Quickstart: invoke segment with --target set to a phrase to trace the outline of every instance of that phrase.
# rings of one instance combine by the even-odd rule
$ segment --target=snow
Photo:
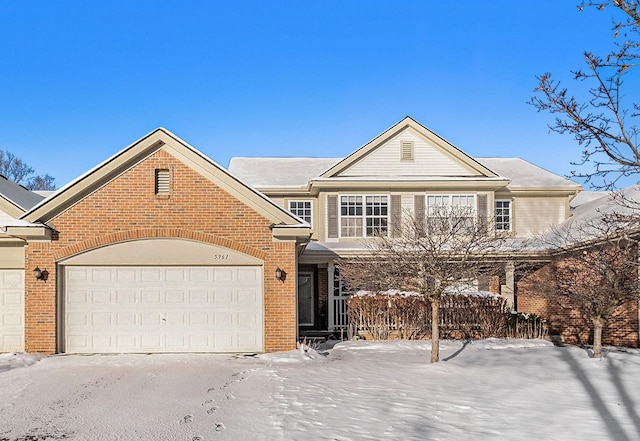
[[[486,440],[569,440],[640,440],[640,398],[637,380],[640,376],[640,350],[608,348],[604,359],[592,359],[584,348],[554,346],[547,341],[490,339],[479,341],[441,341],[441,363],[428,364],[430,341],[344,341],[329,349],[316,350],[303,346],[300,350],[256,356],[188,354],[61,356],[42,357],[17,354],[0,355],[0,440],[226,440]]]
[[[357,291],[354,295],[360,297],[374,297],[378,295],[383,295],[403,297],[420,297],[424,295],[414,291],[403,291],[395,289],[391,289],[386,291],[376,292],[361,290]],[[450,294],[451,294],[469,297],[489,297],[500,298],[500,295],[488,291],[484,291],[463,287],[448,287],[445,291]]]

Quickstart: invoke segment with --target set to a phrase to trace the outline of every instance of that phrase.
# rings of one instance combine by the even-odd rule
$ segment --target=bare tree
[[[442,206],[444,207],[431,207],[427,217],[406,213],[402,220],[395,223],[390,234],[381,234],[368,244],[369,250],[367,256],[341,261],[340,266],[340,275],[350,287],[377,292],[393,289],[418,292],[429,300],[432,313],[431,335],[432,339],[431,362],[439,362],[439,308],[441,299],[445,293],[454,288],[470,284],[477,280],[482,268],[486,268],[488,255],[497,252],[503,241],[495,235],[485,219],[477,219],[471,210]]]
[[[546,73],[537,77],[538,85],[535,90],[537,94],[529,101],[540,111],[547,111],[555,115],[555,122],[548,127],[553,131],[561,134],[570,133],[583,149],[581,161],[574,164],[580,166],[591,163],[593,170],[572,172],[573,176],[583,178],[595,188],[615,188],[622,177],[630,176],[640,170],[640,151],[637,144],[640,131],[636,121],[640,113],[640,103],[631,101],[623,91],[624,79],[633,73],[638,64],[640,45],[638,34],[640,27],[640,0],[585,1],[577,9],[582,10],[586,7],[592,7],[602,11],[613,10],[614,14],[613,33],[615,49],[605,56],[600,56],[590,52],[584,52],[586,68],[572,72],[574,79],[579,82],[572,94],[558,81],[552,79],[551,73]],[[576,96],[587,96],[583,99]],[[577,86],[585,86],[584,90]]]
[[[605,215],[596,219],[578,220],[553,231],[545,238],[545,242],[551,245],[551,250],[554,256],[552,269],[555,277],[555,287],[557,291],[550,293],[561,308],[578,310],[593,323],[593,343],[594,357],[600,358],[602,351],[602,331],[604,326],[618,308],[629,302],[640,300],[640,292],[638,284],[638,244],[627,222],[622,218]]]
[[[55,190],[55,179],[51,176],[47,174],[43,175],[34,175],[34,169],[28,165],[21,159],[17,157],[12,153],[4,150],[0,150],[0,174],[4,176],[9,180],[21,185],[30,190]]]

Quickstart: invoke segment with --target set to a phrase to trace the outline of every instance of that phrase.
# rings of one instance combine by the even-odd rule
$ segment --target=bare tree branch
[[[638,65],[640,44],[637,38],[640,25],[639,12],[640,0],[612,0],[604,2],[583,2],[579,7],[579,11],[589,6],[603,10],[612,5],[618,13],[613,24],[613,32],[615,49],[604,58],[587,51],[584,55],[587,69],[573,72],[575,80],[588,85],[585,98],[581,99],[572,94],[548,73],[536,77],[538,82],[534,95],[529,102],[540,111],[547,111],[555,115],[554,123],[549,126],[550,130],[562,134],[570,134],[583,148],[580,161],[573,164],[578,166],[593,165],[593,170],[571,172],[574,177],[583,178],[597,188],[615,188],[620,179],[638,172],[640,165],[640,152],[638,148],[640,129],[637,124],[640,108],[638,103],[627,100],[623,92],[624,78],[632,73]]]
[[[351,259],[340,262],[340,274],[351,288],[379,292],[392,289],[417,292],[429,300],[432,311],[432,343],[431,362],[437,362],[439,358],[439,328],[438,307],[443,294],[453,289],[473,284],[483,271],[489,271],[490,265],[504,265],[488,258],[501,250],[503,239],[495,235],[486,221],[482,219],[476,219],[473,213],[450,207],[438,207],[429,213],[427,218],[406,213],[402,220],[401,225],[393,236],[382,235],[368,243],[369,251],[365,257]]]

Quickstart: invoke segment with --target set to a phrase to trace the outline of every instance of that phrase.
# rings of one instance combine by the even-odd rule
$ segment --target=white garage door
[[[19,352],[24,351],[24,270],[17,270],[0,270],[0,352]]]
[[[239,267],[79,267],[67,266],[65,270],[64,333],[65,353],[175,352],[258,352],[263,350],[263,315],[262,270],[259,266]]]

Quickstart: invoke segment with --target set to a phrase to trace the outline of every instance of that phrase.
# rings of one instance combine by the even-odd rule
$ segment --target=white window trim
[[[440,206],[449,207],[453,207],[452,202],[452,198],[456,196],[471,197],[473,198],[473,202],[470,207],[473,211],[473,215],[477,215],[477,194],[469,193],[446,193],[448,194],[440,193],[425,193],[425,215],[429,218],[429,197],[435,196],[436,197],[445,197],[449,199],[446,205],[437,205]]]
[[[313,201],[309,199],[293,199],[288,201],[288,210],[293,214],[294,214],[304,220],[306,220],[301,216],[295,213],[292,209],[292,203],[309,203],[309,220],[308,222],[311,226],[313,222],[313,214],[314,212]]]
[[[496,199],[494,202],[494,216],[495,230],[499,232],[509,232],[513,231],[513,203],[511,199]],[[509,221],[509,229],[498,229],[497,226],[498,224],[496,211],[498,202],[508,202],[508,207],[509,213],[508,211]]]
[[[389,236],[390,228],[390,194],[338,194],[338,237],[342,238],[359,239],[371,237],[366,235],[366,231],[367,227],[366,222],[367,218],[366,211],[366,197],[385,197],[387,205],[386,224],[387,229],[386,232]],[[342,221],[343,217],[342,212],[342,197],[362,197],[362,214],[360,217],[362,221],[361,231],[359,236],[344,236],[342,233]],[[355,218],[358,216],[344,216],[348,218]]]

